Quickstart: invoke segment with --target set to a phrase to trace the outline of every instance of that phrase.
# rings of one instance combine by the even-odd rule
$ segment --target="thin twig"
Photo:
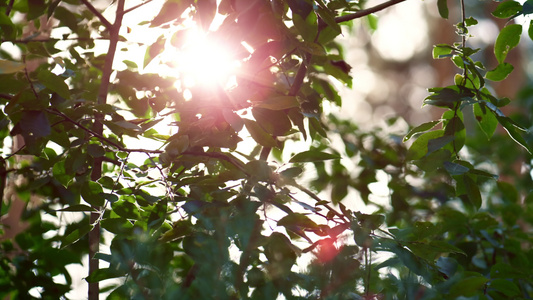
[[[30,87],[34,95],[36,100],[40,99],[39,98],[38,94],[36,91],[32,81],[29,76],[28,71],[26,65],[26,57],[24,54],[22,57],[24,65],[25,65],[24,70],[25,77],[30,85]]]
[[[359,18],[366,16],[373,13],[377,12],[406,0],[391,0],[384,3],[375,6],[370,8],[361,10],[354,13],[341,16],[335,18],[335,23],[340,23],[353,20]]]
[[[145,5],[153,1],[154,0],[148,0],[135,6],[125,10],[122,13],[122,15],[124,15],[128,13]]]
[[[236,158],[228,156],[223,153],[215,152],[194,152],[186,151],[182,153],[183,155],[202,156],[219,159],[219,160],[223,160],[228,162],[236,167],[247,176],[249,177],[252,175],[244,168],[244,163],[239,160]]]
[[[86,41],[105,40],[107,41],[111,39],[107,37],[83,38],[85,37],[73,37],[69,38],[42,38],[30,39],[32,38],[18,39],[12,40],[8,39],[4,39],[0,40],[1,43],[5,42],[9,42],[15,44],[25,44],[33,42],[42,42],[44,43],[49,42],[70,41]],[[142,43],[138,43],[141,44],[142,46]]]
[[[10,100],[14,97],[13,96],[8,94],[0,93],[0,98],[7,99],[5,100]]]
[[[45,110],[50,113],[61,117],[65,120],[75,125],[79,128],[83,130],[104,142],[120,151],[129,153],[134,152],[148,153],[157,154],[163,153],[163,151],[161,150],[137,149],[133,149],[125,148],[111,140],[102,135],[103,134],[98,133],[91,129],[84,126],[79,122],[72,119],[63,113],[54,109],[49,109]]]
[[[463,30],[462,37],[462,44],[463,50],[466,46],[466,16],[465,5],[464,0],[461,0],[461,9],[462,25],[464,32]]]
[[[112,30],[110,29],[114,26],[87,0],[81,0],[82,3],[99,19],[108,30]],[[118,12],[117,15],[118,17]]]
[[[312,198],[317,201],[323,201],[320,198],[308,189],[293,181],[294,182],[288,182],[287,184],[295,187],[305,193]],[[325,207],[330,211],[332,211],[335,215],[348,222],[350,222],[350,220],[345,216],[334,209],[328,204],[320,204]]]
[[[170,201],[174,202],[174,194],[172,190],[172,186],[169,182],[167,177],[164,173],[162,168],[154,161],[153,157],[147,154],[148,157],[153,164],[158,170],[164,183],[166,190],[166,192],[170,200]]]

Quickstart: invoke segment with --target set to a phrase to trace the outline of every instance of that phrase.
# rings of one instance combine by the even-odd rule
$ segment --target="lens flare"
[[[186,42],[177,54],[175,62],[176,68],[185,87],[189,87],[193,85],[200,85],[204,86],[217,85],[224,87],[231,83],[232,78],[236,69],[241,64],[234,56],[222,43],[210,38],[208,34],[197,30],[188,34]]]

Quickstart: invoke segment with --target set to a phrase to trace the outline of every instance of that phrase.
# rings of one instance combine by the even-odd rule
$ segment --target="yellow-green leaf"
[[[512,24],[503,28],[500,32],[496,40],[494,48],[494,52],[499,64],[503,63],[509,51],[518,45],[521,36],[522,30],[522,26],[519,24]]]
[[[0,74],[8,74],[15,73],[24,69],[26,64],[22,63],[8,60],[0,59]]]

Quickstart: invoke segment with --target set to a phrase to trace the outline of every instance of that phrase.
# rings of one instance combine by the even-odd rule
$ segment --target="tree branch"
[[[114,23],[112,24],[86,0],[81,0],[88,8],[92,12],[98,17],[108,30],[110,39],[108,51],[104,63],[97,101],[98,104],[106,104],[108,95],[111,75],[113,68],[114,59],[117,49],[117,45],[120,39],[119,32],[122,24],[125,0],[118,0]],[[98,213],[91,213],[90,218],[91,224],[95,224],[94,228],[88,233],[89,245],[89,275],[99,270],[99,260],[93,257],[99,251],[99,247],[101,236],[100,229],[100,225],[97,221],[100,217]],[[102,166],[103,162],[102,157],[95,158],[93,168],[91,174],[91,181],[97,181],[102,175]],[[88,294],[88,300],[99,300],[100,291],[98,282],[89,283]],[[97,134],[103,136],[103,114],[96,114],[92,130]],[[99,212],[101,207],[93,207]]]
[[[114,25],[109,22],[91,3],[87,0],[81,0],[82,3],[99,19],[108,30],[112,30],[111,29]],[[117,16],[118,18],[118,14],[117,12]]]
[[[5,15],[9,17],[10,14],[13,6],[14,4],[14,0],[10,0],[10,1],[6,9]]]
[[[351,14],[340,16],[335,18],[336,23],[340,23],[353,20],[359,18],[363,17],[368,15],[382,10],[386,8],[407,0],[391,0],[389,1],[388,1],[370,8],[361,10]]]

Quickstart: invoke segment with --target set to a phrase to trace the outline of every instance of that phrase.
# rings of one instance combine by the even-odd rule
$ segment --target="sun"
[[[184,37],[185,41],[177,52],[173,61],[179,77],[185,87],[196,86],[200,85],[205,86],[210,86],[217,85],[226,88],[231,85],[234,80],[236,70],[240,67],[240,62],[228,48],[223,44],[210,37],[211,32],[204,32],[199,29],[189,30]]]

